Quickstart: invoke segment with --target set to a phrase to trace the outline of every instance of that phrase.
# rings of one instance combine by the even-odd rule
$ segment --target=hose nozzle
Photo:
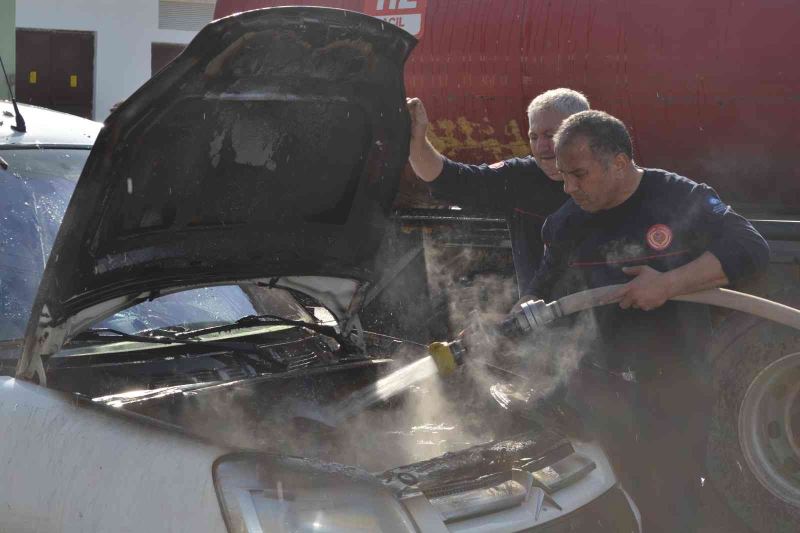
[[[464,330],[458,339],[448,342],[434,342],[428,346],[428,352],[435,362],[440,375],[445,376],[453,372],[464,363],[464,356],[468,351],[491,351],[496,343],[491,338],[497,334],[510,339],[518,338],[561,317],[563,314],[557,301],[546,303],[542,300],[531,300],[521,304],[521,310],[513,314],[496,326],[485,328],[477,313],[472,313],[471,325]]]
[[[428,347],[428,351],[432,358],[436,364],[438,370],[441,375],[447,375],[455,371],[464,361],[465,349],[460,339],[449,342],[437,342],[431,343]]]

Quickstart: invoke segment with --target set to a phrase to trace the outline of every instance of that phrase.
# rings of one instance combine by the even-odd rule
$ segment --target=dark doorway
[[[19,101],[53,109],[92,119],[94,100],[94,68],[95,38],[92,32],[16,29],[16,62],[17,66],[16,95]]]
[[[187,46],[182,44],[162,43],[151,43],[151,76],[153,76],[180,54]]]

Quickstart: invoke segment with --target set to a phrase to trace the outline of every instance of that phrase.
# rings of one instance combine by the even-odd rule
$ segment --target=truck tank
[[[305,4],[348,9],[379,16],[417,34],[419,43],[406,66],[406,94],[423,99],[433,124],[431,140],[447,157],[466,162],[488,162],[529,154],[525,108],[532,97],[549,88],[568,87],[585,92],[594,108],[605,110],[623,120],[633,135],[636,159],[644,166],[668,169],[709,184],[743,213],[762,216],[800,212],[800,167],[793,161],[800,139],[795,120],[800,114],[800,69],[790,56],[800,48],[800,9],[794,0],[738,1],[638,0],[217,0],[215,18],[254,8]],[[423,190],[409,182],[412,194],[403,200],[415,204],[414,193]],[[424,203],[427,193],[415,199]]]

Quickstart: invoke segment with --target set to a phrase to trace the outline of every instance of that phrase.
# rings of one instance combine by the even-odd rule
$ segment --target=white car
[[[397,398],[350,412],[331,428],[303,414],[353,404],[351,394],[374,394],[374,382],[399,364],[398,351],[423,350],[362,331],[358,309],[381,274],[372,267],[407,153],[409,126],[403,88],[403,62],[415,43],[410,35],[376,19],[344,11],[312,8],[278,8],[244,13],[207,25],[179,58],[140,89],[101,124],[30,106],[20,106],[28,132],[15,131],[12,104],[0,102],[0,202],[3,214],[0,241],[0,530],[17,532],[156,531],[226,532],[295,531],[639,531],[638,515],[599,448],[531,422],[520,432],[520,421],[465,387],[431,378]],[[462,415],[479,404],[488,414],[468,420]]]

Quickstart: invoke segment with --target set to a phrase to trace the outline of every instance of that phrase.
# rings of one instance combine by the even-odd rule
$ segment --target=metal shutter
[[[159,29],[185,30],[190,31],[198,31],[213,19],[213,14],[215,5],[213,1],[159,0]]]

